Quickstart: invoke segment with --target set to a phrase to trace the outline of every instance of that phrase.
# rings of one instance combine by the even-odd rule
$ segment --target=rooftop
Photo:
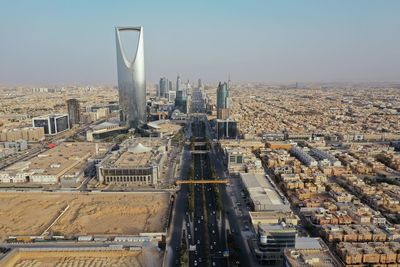
[[[241,177],[242,181],[250,195],[250,197],[255,206],[255,210],[289,210],[290,208],[289,204],[285,204],[281,196],[277,192],[271,183],[265,178],[264,174],[246,173],[241,173]]]

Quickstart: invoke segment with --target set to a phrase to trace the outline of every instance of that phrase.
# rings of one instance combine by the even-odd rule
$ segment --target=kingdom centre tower
[[[120,121],[130,127],[136,128],[146,121],[146,87],[144,62],[143,27],[139,26],[139,27],[115,27],[116,37],[118,84],[119,92],[120,114]],[[129,61],[122,46],[121,42],[120,33],[123,31],[134,31],[139,32],[138,42],[136,52],[132,61]]]

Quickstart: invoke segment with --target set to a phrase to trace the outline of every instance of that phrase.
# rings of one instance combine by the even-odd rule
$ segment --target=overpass
[[[223,179],[225,180],[180,180],[176,181],[177,186],[178,185],[183,184],[227,184],[229,183],[228,179]]]

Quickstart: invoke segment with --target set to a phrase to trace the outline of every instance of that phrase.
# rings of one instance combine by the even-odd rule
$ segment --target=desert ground
[[[68,209],[51,229],[55,233],[67,236],[74,235],[97,234],[121,234],[132,235],[144,232],[162,232],[166,219],[169,202],[169,193],[163,193],[69,193],[54,193],[46,192],[30,193],[22,192],[20,193],[0,193],[0,239],[2,240],[12,235],[40,235],[69,204]]]
[[[89,267],[107,266],[122,267],[139,267],[152,266],[156,267],[162,265],[162,253],[160,253],[154,248],[147,248],[140,251],[129,251],[125,250],[107,251],[26,251],[14,251],[7,257],[1,260],[0,261],[1,266],[8,267]]]

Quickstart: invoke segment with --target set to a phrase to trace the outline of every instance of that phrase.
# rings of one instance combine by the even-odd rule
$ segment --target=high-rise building
[[[168,92],[168,101],[171,103],[175,103],[175,101],[177,93],[176,91],[172,91],[172,90]]]
[[[182,85],[181,84],[181,79],[179,75],[177,76],[176,87],[176,91],[182,90],[181,89]]]
[[[163,77],[161,77],[159,83],[159,97],[161,97],[165,98],[167,96],[169,89],[169,82],[167,78]]]
[[[198,87],[199,89],[203,88],[203,84],[201,79],[198,79]]]
[[[36,117],[32,119],[32,126],[35,127],[40,127],[44,128],[44,131],[45,135],[54,135],[69,129],[70,127],[69,121],[68,114],[56,114],[52,115],[49,115],[40,117]]]
[[[220,119],[224,120],[228,119],[230,115],[229,112],[229,88],[227,83],[225,81],[223,84],[220,82],[217,89],[217,118]]]
[[[70,125],[79,124],[80,122],[80,105],[78,100],[76,99],[68,99],[67,102],[68,116],[69,114]]]
[[[187,113],[187,98],[185,94],[184,90],[178,90],[177,92],[176,90],[175,107],[177,108],[183,113]]]
[[[216,130],[217,128],[217,138],[220,139],[236,139],[237,137],[237,122],[233,120],[228,119],[226,120],[221,120],[217,119]]]
[[[120,118],[121,122],[126,124],[127,126],[135,128],[146,122],[146,84],[145,79],[144,56],[143,31],[143,27],[116,27],[116,43],[117,59],[118,81],[120,109]],[[128,60],[122,47],[120,35],[121,31],[138,31],[139,33],[138,43],[134,59],[132,62]]]
[[[173,90],[173,82],[171,81],[169,81],[169,86],[168,90],[171,90],[169,91]],[[168,93],[168,92],[167,91],[167,93]]]

